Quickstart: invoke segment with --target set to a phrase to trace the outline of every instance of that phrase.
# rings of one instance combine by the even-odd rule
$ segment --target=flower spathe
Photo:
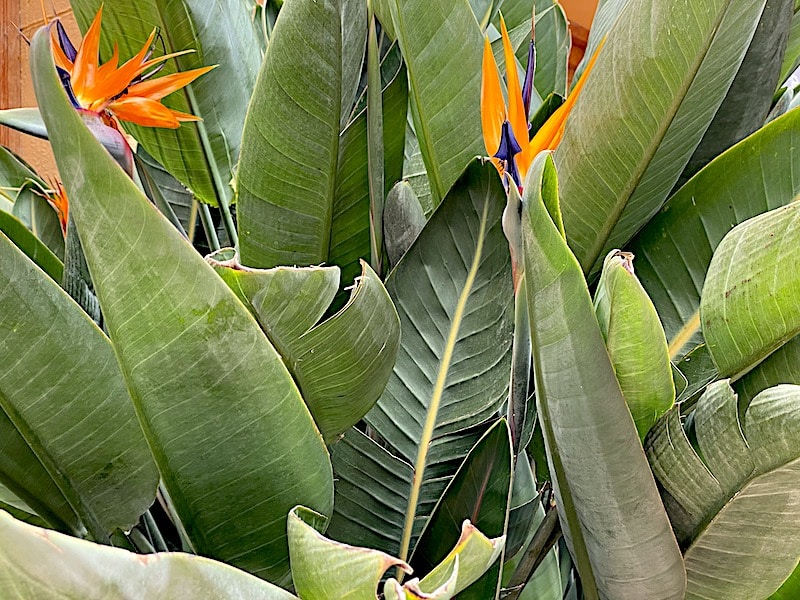
[[[507,106],[503,96],[499,73],[488,37],[485,37],[482,66],[481,99],[482,131],[486,150],[501,176],[514,182],[520,189],[535,155],[544,150],[554,150],[560,142],[564,132],[567,119],[577,99],[603,45],[604,41],[599,44],[582,75],[564,102],[536,132],[533,138],[529,138],[530,103],[535,65],[535,49],[532,35],[524,83],[521,87],[515,64],[515,56],[502,15],[500,19],[505,64],[512,67],[506,69]]]
[[[99,48],[103,7],[101,6],[78,48],[73,46],[60,22],[56,21],[50,30],[54,60],[65,88],[75,107],[140,125],[153,127],[176,128],[183,122],[200,120],[199,117],[170,109],[161,103],[161,99],[185,86],[214,67],[204,67],[157,78],[152,77],[164,61],[187,52],[178,52],[151,59],[152,50],[156,36],[155,28],[139,52],[120,66],[118,48],[116,43],[111,58],[102,65],[99,61]]]

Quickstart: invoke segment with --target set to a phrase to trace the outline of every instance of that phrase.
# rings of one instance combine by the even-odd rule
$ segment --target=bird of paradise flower
[[[529,134],[530,109],[535,65],[535,50],[533,25],[524,82],[521,87],[516,68],[515,55],[502,15],[500,19],[506,74],[508,106],[504,100],[498,70],[488,37],[485,38],[482,66],[481,107],[482,131],[486,150],[505,183],[507,188],[511,181],[521,190],[530,165],[538,153],[544,150],[554,150],[562,139],[568,117],[592,69],[603,44],[599,44],[582,75],[562,105],[557,109],[530,139]]]
[[[74,47],[59,20],[50,29],[54,59],[63,85],[74,107],[101,115],[106,123],[113,126],[113,118],[149,127],[178,128],[182,122],[201,120],[196,116],[171,109],[160,103],[163,98],[187,85],[214,67],[210,66],[153,78],[166,60],[192,51],[176,52],[152,58],[157,33],[155,28],[139,52],[119,67],[119,50],[115,43],[111,59],[100,65],[99,48],[103,7],[101,5],[78,48]]]

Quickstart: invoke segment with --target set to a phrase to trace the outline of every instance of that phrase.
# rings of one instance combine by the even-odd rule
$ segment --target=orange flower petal
[[[500,21],[506,71],[508,106],[508,118],[515,136],[524,154],[529,136],[528,124],[524,107],[514,51],[510,41],[505,23],[501,14]]]
[[[488,155],[493,156],[499,149],[502,124],[505,119],[505,103],[503,97],[497,68],[489,40],[485,37],[482,65],[481,94],[481,117],[482,129],[485,147]]]
[[[107,99],[112,98],[123,92],[134,78],[141,72],[142,65],[154,39],[156,31],[154,29],[138,54],[127,61],[120,67],[112,72],[104,80],[98,80],[97,85],[92,92],[95,99],[105,98]]]
[[[71,73],[71,84],[76,97],[80,100],[84,95],[86,91],[91,89],[95,86],[99,57],[99,47],[103,6],[101,5],[79,47]]]
[[[109,104],[108,109],[120,120],[132,122],[143,126],[154,127],[177,128],[180,123],[178,116],[172,111],[156,100],[135,96],[126,95]],[[182,112],[177,114],[183,116]]]
[[[216,67],[216,65],[200,68],[184,72],[178,72],[155,79],[149,79],[133,85],[128,88],[127,95],[134,96],[146,97],[157,100],[161,99],[175,91],[184,87],[200,76]]]
[[[98,81],[101,81],[110,76],[117,68],[119,57],[119,50],[118,45],[115,41],[111,59],[98,67],[97,74]]]
[[[557,148],[563,136],[569,115],[575,104],[605,42],[605,37],[600,43],[591,58],[579,80],[573,88],[565,101],[538,131],[530,143],[532,153],[531,160],[542,150],[553,150]],[[529,166],[529,161],[525,168]]]

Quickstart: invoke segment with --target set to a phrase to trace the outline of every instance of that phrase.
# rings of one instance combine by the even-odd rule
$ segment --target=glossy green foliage
[[[238,265],[234,259],[221,262],[213,259],[226,250],[209,257],[209,262],[251,311],[291,372],[324,439],[329,443],[359,421],[374,404],[382,392],[391,373],[397,354],[400,337],[400,323],[393,303],[378,277],[367,264],[363,262],[363,274],[352,288],[349,302],[335,315],[318,323],[339,288],[339,273],[336,267],[277,268],[269,270],[253,270]]]
[[[114,598],[158,598],[162,600],[181,600],[187,598],[222,598],[237,597],[255,600],[297,600],[294,595],[234,568],[202,557],[179,553],[139,555],[120,549],[96,544],[18,522],[0,511],[0,587],[14,598],[35,598],[39,600],[104,600]]]
[[[666,3],[649,0],[629,0],[614,21],[594,69],[572,113],[563,140],[554,160],[559,168],[564,220],[569,242],[585,272],[600,270],[602,259],[610,249],[622,247],[660,208],[700,141],[737,72],[762,13],[766,0],[748,0],[734,4],[725,0],[680,0]]]
[[[34,508],[51,526],[78,534],[87,531],[94,539],[104,542],[115,528],[129,529],[154,500],[158,476],[128,395],[124,380],[109,340],[61,288],[19,251],[8,238],[0,234],[0,362],[5,366],[0,377],[0,421],[3,451],[0,455],[0,481]]]
[[[35,89],[61,172],[83,172],[86,176],[65,181],[72,211],[109,332],[145,434],[174,507],[196,551],[222,559],[262,576],[280,580],[289,574],[284,515],[301,502],[326,515],[332,510],[333,483],[329,458],[320,435],[287,368],[248,310],[213,270],[147,200],[98,143],[69,104],[53,67],[47,31],[41,30],[32,44]],[[82,152],[72,152],[76,143]]]

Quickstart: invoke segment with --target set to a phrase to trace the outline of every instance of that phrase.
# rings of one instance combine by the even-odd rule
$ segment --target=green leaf
[[[747,372],[784,344],[800,333],[800,305],[797,301],[800,290],[800,273],[796,267],[800,259],[800,203],[795,202],[753,218],[739,225],[726,235],[715,251],[703,289],[700,310],[703,334],[710,352],[721,374],[735,379]]]
[[[690,159],[676,185],[680,186],[705,165],[722,152],[763,126],[771,107],[774,92],[779,83],[779,73],[786,48],[792,17],[794,0],[775,0],[766,3],[757,27],[743,60],[725,98],[715,114],[709,127]]]
[[[22,523],[0,511],[0,587],[7,591],[13,590],[15,597],[42,600],[98,600],[110,598],[158,598],[162,600],[178,600],[186,598],[246,598],[254,600],[298,600],[294,595],[225,564],[197,556],[180,553],[140,555],[120,549],[96,544]]]
[[[384,210],[384,234],[385,244],[390,264],[393,268],[402,257],[425,226],[426,220],[423,208],[411,185],[406,181],[400,181],[388,193]]]
[[[300,502],[323,514],[330,514],[333,491],[331,468],[325,446],[286,367],[249,312],[211,268],[145,198],[81,122],[63,92],[51,58],[47,31],[38,31],[32,45],[32,68],[36,91],[60,171],[85,175],[65,182],[88,265],[114,345],[139,418],[167,490],[189,539],[199,553],[218,557],[260,575],[278,580],[288,575],[285,515]]]
[[[480,128],[479,100],[482,39],[480,30],[467,0],[442,0],[435,2],[424,0],[388,0],[395,32],[407,67],[411,109],[417,138],[429,180],[433,205],[437,205],[460,176],[469,161],[475,156],[484,152]]]
[[[413,117],[409,112],[408,117],[405,139],[403,171],[403,178],[411,187],[418,199],[425,215],[429,217],[437,204],[433,197],[424,161],[413,123]]]
[[[391,299],[379,278],[366,263],[362,263],[363,272],[352,289],[349,302],[338,312],[327,320],[317,324],[338,289],[339,277],[338,268],[309,267],[305,268],[280,267],[270,270],[255,270],[242,267],[233,260],[225,262],[216,261],[213,254],[208,259],[216,271],[251,311],[293,375],[305,401],[325,441],[329,443],[360,420],[375,403],[386,385],[396,358],[400,337],[400,322]]]
[[[251,267],[269,268],[281,265],[307,265],[332,262],[345,266],[369,253],[368,199],[359,207],[351,197],[337,207],[337,167],[344,142],[340,137],[354,101],[366,40],[366,5],[356,0],[295,0],[282,9],[271,38],[247,114],[238,177],[238,213],[242,263]],[[339,245],[356,246],[355,259],[350,248],[334,249]],[[365,176],[363,197],[368,198],[368,184]],[[366,147],[362,150],[366,165]]]
[[[598,269],[606,252],[624,245],[661,206],[700,141],[733,80],[761,16],[766,0],[744,0],[735,4],[726,0],[680,0],[656,6],[652,0],[630,0],[614,23],[606,44],[573,110],[555,160],[560,172],[563,217],[569,243],[586,273]]]
[[[383,549],[393,555],[399,554],[402,533],[407,503],[407,490],[411,488],[413,472],[411,465],[390,454],[387,450],[356,429],[352,429],[330,448],[336,483],[334,502],[334,511],[328,530],[328,536],[352,544]]]
[[[504,536],[507,524],[511,487],[512,456],[510,435],[506,422],[501,419],[481,438],[467,456],[450,482],[436,506],[419,538],[409,562],[416,573],[428,573],[446,558],[451,548],[457,544],[461,531],[461,524],[466,518],[485,535],[498,538]],[[468,564],[462,559],[459,564],[460,570],[457,591],[465,590],[463,597],[484,600],[495,596],[499,587],[500,566],[499,562],[477,581],[466,583],[464,579]]]
[[[159,76],[209,65],[220,65],[216,69],[204,75],[182,90],[168,96],[163,103],[170,108],[202,117],[202,122],[185,123],[178,129],[152,128],[123,124],[152,156],[201,200],[215,206],[219,201],[229,202],[234,194],[230,184],[238,158],[244,119],[261,59],[258,40],[247,5],[238,0],[144,0],[133,3],[123,0],[70,0],[80,28],[85,32],[100,6],[104,6],[100,53],[106,60],[110,57],[114,43],[118,43],[120,56],[124,60],[138,52],[153,29],[158,26],[165,53],[191,49],[197,51],[166,62]],[[221,103],[221,90],[225,97]]]
[[[19,520],[39,527],[50,528],[47,522],[37,515],[35,511],[6,487],[0,484],[0,509],[4,510]]]
[[[370,217],[367,115],[365,110],[358,114],[341,135],[334,196],[333,217],[331,228],[330,252],[326,261],[341,266],[343,281],[349,281],[361,273],[360,259],[370,256]],[[383,193],[388,194],[391,188],[402,176],[403,153],[408,95],[405,70],[401,65],[397,72],[384,89],[382,99],[382,116],[384,141],[383,156],[384,182]]]
[[[614,250],[606,257],[594,300],[594,307],[607,350],[625,400],[632,415],[641,439],[664,412],[671,408],[675,399],[675,389],[665,335],[654,306],[633,271],[633,255]]]
[[[0,211],[0,230],[41,269],[56,282],[60,282],[63,275],[64,266],[61,260],[19,220],[11,214]]]
[[[686,599],[723,598],[732,600],[764,598],[774,592],[795,569],[800,555],[800,536],[795,526],[800,505],[800,421],[800,387],[788,385],[777,386],[761,393],[752,401],[740,421],[736,397],[727,380],[711,384],[698,402],[694,412],[694,430],[699,448],[695,450],[681,427],[678,407],[672,409],[653,429],[646,443],[649,459],[660,484],[673,500],[668,506],[673,524],[685,548],[684,554],[688,580]]]
[[[800,6],[795,2],[787,46],[783,62],[779,79],[779,83],[785,83],[787,79],[800,65]]]
[[[325,518],[299,505],[288,514],[288,528],[292,573],[295,588],[302,598],[318,600],[338,600],[344,598],[355,600],[376,600],[378,586],[385,572],[392,567],[398,567],[410,574],[411,569],[405,562],[377,550],[346,545],[324,537],[318,530],[324,530]]]
[[[536,63],[534,85],[542,99],[554,93],[566,98],[567,92],[568,63],[571,41],[568,20],[563,8],[557,0],[536,0],[534,4],[536,12],[536,35],[535,39],[536,53]],[[528,44],[524,43],[517,52],[517,56],[524,65],[527,61]],[[526,2],[520,2],[524,6]]]
[[[13,203],[10,212],[61,261],[64,254],[64,239],[57,215],[41,194],[49,187],[22,159],[6,148],[0,146],[0,197],[8,198]],[[33,250],[33,244],[29,242],[25,246]],[[13,234],[15,240],[23,234]],[[10,231],[2,230],[11,237]],[[43,255],[37,250],[37,255]],[[10,228],[15,227],[9,223]]]
[[[477,162],[472,164],[433,215],[414,243],[389,276],[385,284],[400,316],[402,335],[399,355],[386,389],[376,405],[364,419],[386,443],[390,452],[410,464],[415,464],[426,418],[460,295],[466,284],[470,266],[479,243],[483,244],[482,255],[455,344],[422,480],[421,505],[416,517],[425,519],[468,451],[476,442],[507,397],[513,320],[513,293],[507,242],[502,232],[501,217],[505,202],[504,190],[494,166]],[[481,222],[485,224],[485,236],[480,239]]]
[[[129,529],[153,501],[158,480],[156,469],[139,426],[111,345],[106,337],[71,299],[4,236],[0,234],[0,361],[5,367],[0,379],[0,407],[8,421],[2,420],[9,453],[3,462],[30,466],[30,472],[22,478],[4,469],[7,485],[32,505],[47,520],[57,527],[62,523],[76,529],[70,513],[74,511],[96,541],[106,541],[108,534],[116,528]],[[72,509],[64,507],[65,499]]]
[[[793,600],[800,597],[800,566],[798,566],[792,574],[781,586],[775,593],[770,596],[767,600]]]
[[[777,119],[715,159],[678,191],[627,248],[636,255],[636,272],[656,307],[667,335],[671,359],[676,361],[702,341],[699,312],[700,295],[713,254],[723,237],[737,224],[766,211],[785,205],[800,197],[800,156],[793,150],[800,145],[800,111],[793,111]]]
[[[38,109],[39,108],[16,108],[0,110],[0,125],[4,125],[15,130],[40,138],[47,139],[47,132]]]
[[[634,426],[607,353],[582,271],[547,209],[557,210],[558,200],[554,167],[550,154],[542,153],[534,160],[525,183],[522,222],[525,276],[530,317],[538,414],[542,426],[564,534],[577,565],[587,598],[615,598],[636,597],[683,598],[685,579],[682,561]]]

